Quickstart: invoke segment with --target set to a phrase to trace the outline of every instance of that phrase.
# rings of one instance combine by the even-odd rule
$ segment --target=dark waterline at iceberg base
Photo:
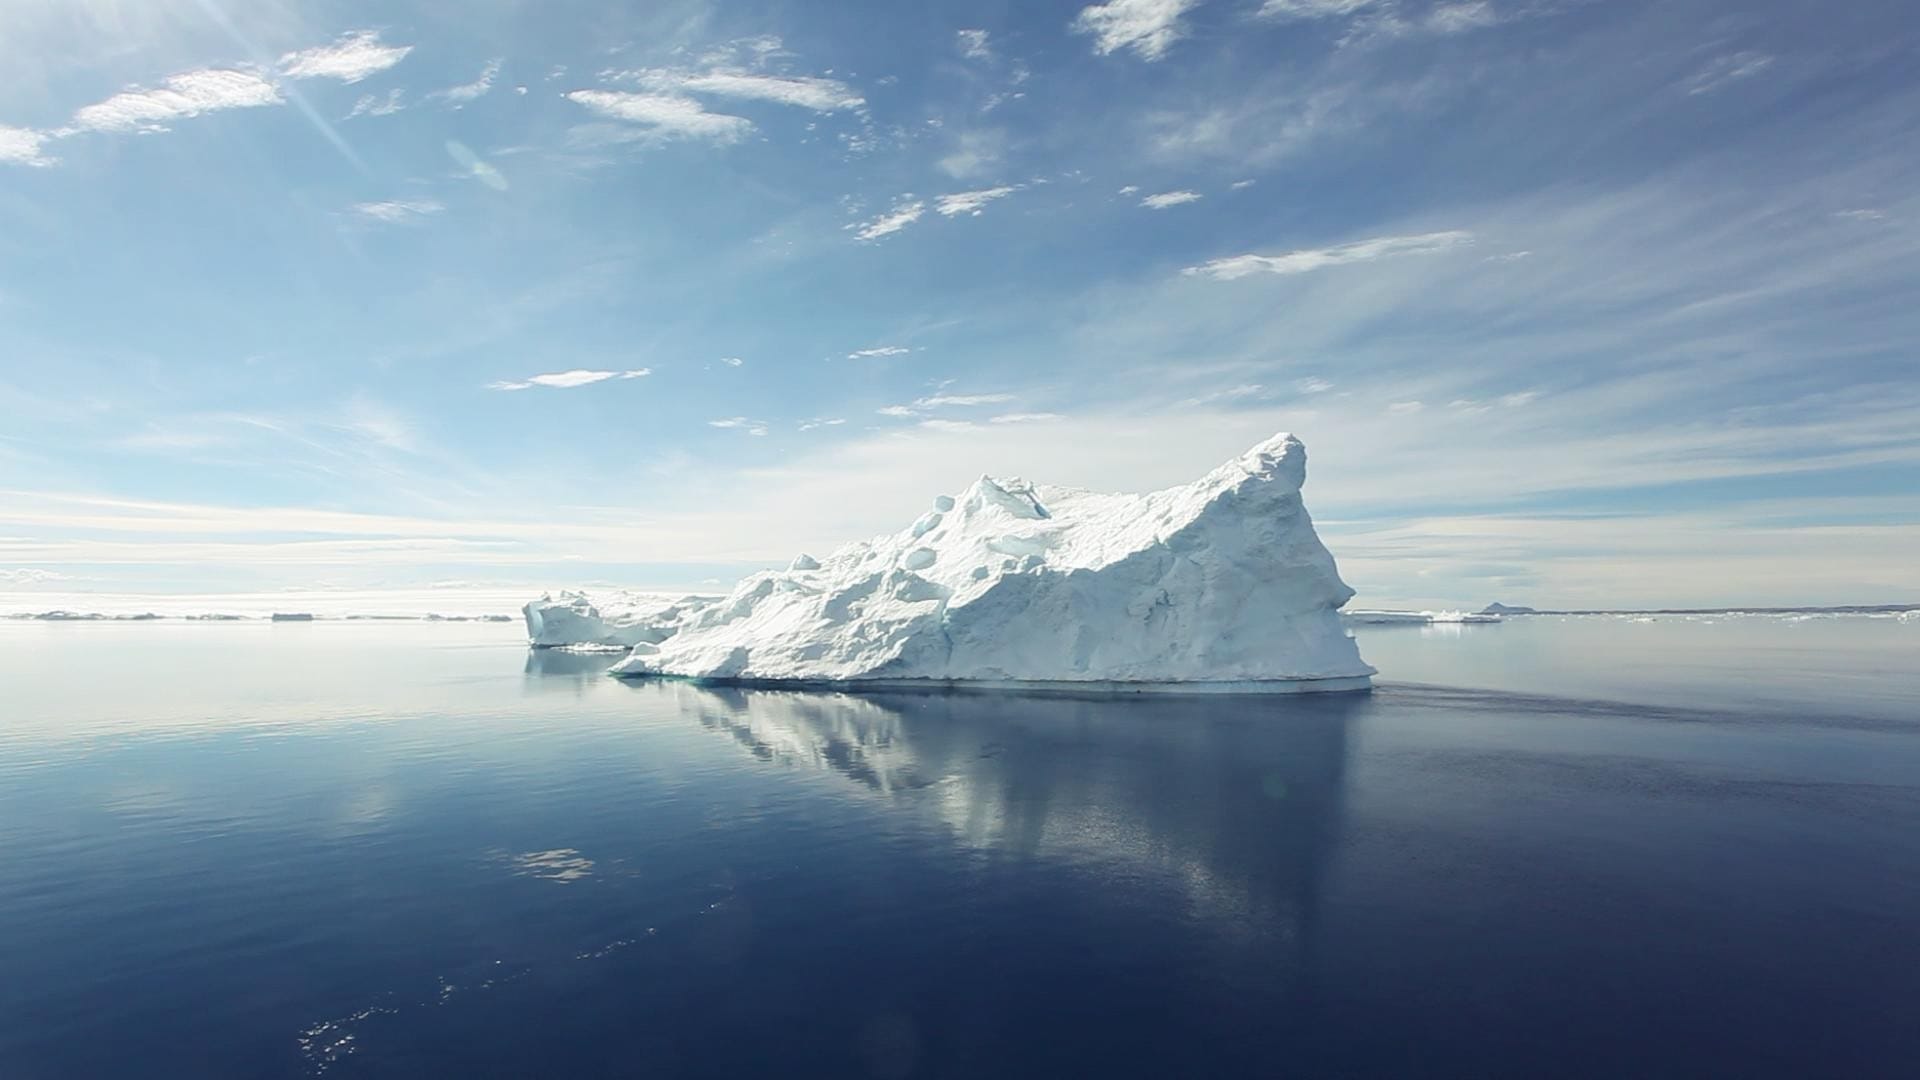
[[[1909,1075],[1920,1048],[1920,627],[1892,622],[1637,624],[1551,619],[1444,633],[1394,629],[1360,635],[1382,683],[1372,695],[1134,700],[726,691],[603,678],[605,658],[526,650],[499,626],[24,625],[0,629],[0,672],[10,710],[0,740],[0,1076],[460,1076]]]

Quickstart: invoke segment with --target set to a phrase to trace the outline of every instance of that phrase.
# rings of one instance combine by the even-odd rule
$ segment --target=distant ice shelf
[[[1301,498],[1307,454],[1301,441],[1282,433],[1189,484],[1146,494],[1108,494],[984,475],[957,496],[937,496],[918,520],[895,534],[848,545],[821,559],[799,554],[785,569],[749,575],[724,598],[559,593],[524,607],[530,641],[537,646],[602,646],[631,650],[611,671],[621,677],[678,677],[737,684],[1036,689],[1093,692],[1287,692],[1365,689],[1373,674],[1341,622],[1339,610],[1353,595],[1315,531]]]

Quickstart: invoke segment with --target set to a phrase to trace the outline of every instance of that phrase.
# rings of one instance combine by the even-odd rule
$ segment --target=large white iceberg
[[[1282,433],[1190,484],[1147,494],[1107,494],[984,476],[957,497],[938,496],[925,514],[902,532],[846,546],[822,560],[800,555],[787,569],[751,574],[723,599],[688,598],[651,607],[627,599],[608,612],[578,593],[545,598],[525,607],[535,645],[604,644],[632,647],[611,672],[624,677],[673,676],[732,683],[1011,687],[1109,691],[1260,692],[1364,689],[1372,676],[1337,613],[1353,594],[1317,536],[1301,498],[1307,456],[1302,442]]]

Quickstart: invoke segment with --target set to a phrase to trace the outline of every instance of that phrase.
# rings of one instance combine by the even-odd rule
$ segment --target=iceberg
[[[546,595],[523,607],[530,643],[537,648],[553,648],[625,650],[660,643],[673,635],[685,617],[715,602],[715,598],[694,596],[675,598],[619,591],[596,598],[580,591],[566,591]]]
[[[958,496],[938,496],[920,518],[898,533],[848,545],[823,558],[797,556],[786,569],[750,574],[725,598],[595,600],[577,592],[544,597],[524,609],[533,644],[620,646],[632,651],[610,671],[627,678],[678,677],[723,684],[1040,689],[1105,692],[1292,692],[1366,689],[1373,676],[1338,613],[1352,596],[1303,505],[1306,447],[1282,433],[1192,483],[1146,494],[1108,494],[984,475]]]

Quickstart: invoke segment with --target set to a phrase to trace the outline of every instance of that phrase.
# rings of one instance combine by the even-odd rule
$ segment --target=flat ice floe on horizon
[[[981,478],[956,497],[938,496],[919,519],[899,533],[849,545],[820,560],[801,554],[784,570],[750,574],[724,599],[620,597],[598,602],[577,592],[544,597],[525,607],[530,639],[537,646],[599,645],[632,649],[611,671],[623,677],[667,676],[742,683],[1005,686],[1074,689],[1270,692],[1365,689],[1372,674],[1340,620],[1339,609],[1353,595],[1315,532],[1300,495],[1307,460],[1303,443],[1282,433],[1190,484],[1147,494],[1106,494],[1010,479]]]

